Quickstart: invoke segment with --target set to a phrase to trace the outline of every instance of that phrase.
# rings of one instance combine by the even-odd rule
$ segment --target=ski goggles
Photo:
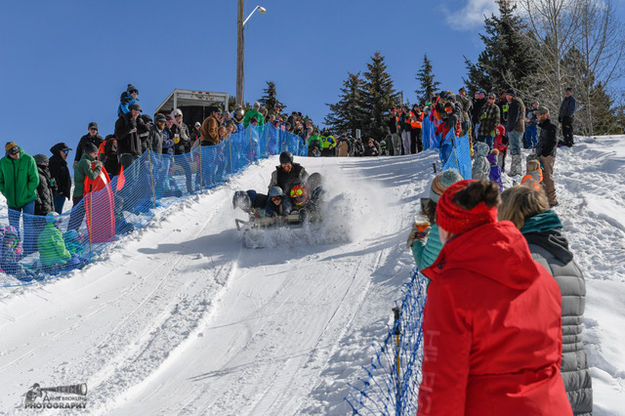
[[[277,202],[281,201],[282,197],[278,196],[274,196],[276,197],[271,197],[271,199],[273,202]]]

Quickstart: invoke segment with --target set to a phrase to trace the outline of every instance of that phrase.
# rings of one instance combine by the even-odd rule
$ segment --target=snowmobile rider
[[[272,174],[271,180],[269,186],[269,190],[276,186],[281,188],[283,192],[289,192],[294,185],[299,184],[306,183],[308,178],[308,174],[304,168],[299,164],[293,162],[293,156],[290,152],[286,151],[279,155],[280,164]]]

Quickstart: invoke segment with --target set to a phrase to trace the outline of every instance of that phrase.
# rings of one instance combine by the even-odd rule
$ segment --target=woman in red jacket
[[[494,183],[465,180],[451,185],[442,195],[437,206],[437,222],[443,249],[434,264],[422,272],[431,280],[424,314],[423,331],[424,353],[422,369],[423,375],[419,393],[418,415],[480,415],[526,416],[531,415],[572,415],[560,374],[562,341],[561,322],[561,297],[558,285],[544,268],[533,261],[526,242],[514,224],[508,221],[496,222],[499,191]]]

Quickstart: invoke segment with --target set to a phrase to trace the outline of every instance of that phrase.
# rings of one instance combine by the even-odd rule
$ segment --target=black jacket
[[[556,156],[557,142],[557,127],[548,119],[544,120],[546,121],[539,123],[540,130],[541,128],[538,143],[536,149],[536,154],[538,157],[545,156]]]
[[[139,134],[148,132],[148,129],[145,123],[141,117],[139,117],[135,120],[133,120],[130,112],[119,117],[115,124],[115,132],[114,134],[118,142],[118,155],[128,153],[138,157],[142,155],[142,143]]]
[[[305,184],[308,177],[306,170],[298,163],[293,163],[291,171],[289,172],[284,171],[281,166],[277,166],[276,169],[273,173],[269,187],[278,186],[288,195],[292,186],[299,184]]]
[[[478,125],[476,124],[480,122],[480,117],[482,113],[482,106],[486,103],[486,99],[475,99],[473,103],[471,119],[473,125]]]
[[[78,162],[81,158],[84,152],[84,145],[87,143],[91,143],[97,147],[95,148],[99,148],[100,144],[105,140],[98,133],[93,137],[87,134],[82,136],[77,146],[76,151],[75,162]]]
[[[51,177],[55,179],[57,190],[54,192],[64,196],[69,199],[71,198],[71,191],[72,181],[66,160],[63,159],[60,155],[60,151],[65,147],[63,143],[58,143],[50,149],[52,155],[49,159],[49,169]]]
[[[53,191],[57,187],[51,183],[51,177],[50,172],[47,166],[39,165],[37,166],[39,177],[39,184],[37,188],[37,198],[35,201],[34,215],[46,215],[54,210]]]
[[[565,97],[560,107],[559,112],[558,120],[561,121],[566,117],[572,118],[574,115],[576,104],[576,102],[573,96]]]
[[[364,156],[380,156],[381,152],[379,145],[376,141],[373,141],[370,146],[368,142],[367,144],[364,148]]]
[[[119,175],[121,168],[118,157],[117,152],[118,148],[117,145],[117,141],[115,138],[111,138],[106,141],[104,148],[104,154],[101,160],[109,176],[115,176]]]
[[[189,152],[191,147],[191,140],[188,127],[183,123],[181,123],[181,127],[175,124],[173,124],[170,130],[174,136],[177,134],[179,135],[180,139],[178,143],[174,145],[174,154],[177,155],[184,154]]]

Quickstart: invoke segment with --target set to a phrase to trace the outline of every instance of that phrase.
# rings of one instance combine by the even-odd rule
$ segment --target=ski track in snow
[[[327,178],[328,200],[337,201],[318,234],[306,229],[275,232],[264,249],[244,249],[236,229],[231,204],[232,191],[242,189],[265,190],[276,158],[253,165],[221,187],[162,208],[148,226],[110,245],[92,264],[65,277],[27,287],[12,288],[0,293],[0,414],[23,414],[24,394],[34,382],[47,386],[88,383],[87,410],[74,414],[163,415],[342,415],[352,413],[343,398],[376,351],[372,344],[383,339],[391,323],[392,309],[415,264],[404,243],[422,196],[426,196],[437,154],[429,152],[411,157],[298,159],[310,173],[318,171]],[[558,150],[555,178],[560,205],[556,208],[578,263],[585,272],[588,293],[584,337],[592,373],[596,415],[625,415],[625,361],[620,350],[625,341],[625,142],[622,137],[578,140],[575,148]],[[503,175],[505,187],[517,179]],[[62,414],[47,409],[46,414]]]

